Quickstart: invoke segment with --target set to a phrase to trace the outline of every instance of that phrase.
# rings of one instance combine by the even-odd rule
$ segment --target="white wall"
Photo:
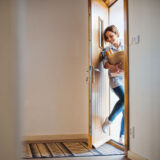
[[[130,100],[130,125],[131,127],[135,126],[135,138],[130,137],[130,150],[139,154],[151,160],[160,160],[160,151],[159,153],[160,145],[160,115],[159,117],[160,109],[160,97],[159,99],[160,91],[160,84],[159,86],[160,78],[159,64],[160,56],[159,42],[160,32],[159,30],[160,26],[160,22],[159,18],[160,12],[160,0],[142,0],[138,1],[134,0],[129,0],[129,30],[130,40],[133,36],[140,35],[140,44],[136,45],[130,45],[129,54],[129,62],[130,82],[129,86]]]
[[[24,110],[24,127],[24,136],[39,135],[70,134],[88,134],[88,87],[85,81],[87,75],[88,61],[88,0],[60,0],[28,0],[23,2],[23,10],[19,11],[23,14],[20,19],[23,23],[23,25],[21,24],[22,33],[20,38],[22,39],[21,46],[22,44],[21,62],[20,66],[21,70],[20,80],[21,79],[22,106]]]
[[[16,37],[15,33],[16,29],[16,22],[15,13],[16,15],[15,6],[15,1],[7,0],[0,0],[0,109],[1,107],[0,116],[0,159],[11,160],[17,160],[17,144],[18,140],[17,137],[19,137],[19,132],[17,115],[18,111],[17,104],[17,87],[16,83],[17,77],[16,65],[17,61],[16,48]]]

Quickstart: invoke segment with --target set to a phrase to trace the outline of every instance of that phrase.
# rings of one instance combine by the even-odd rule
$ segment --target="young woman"
[[[107,59],[106,54],[104,54],[107,50],[108,52],[110,48],[114,54],[114,52],[115,52],[124,50],[124,46],[122,42],[119,38],[119,32],[117,28],[113,25],[107,27],[104,32],[104,37],[105,41],[110,43],[110,46],[104,49],[102,53],[102,54],[104,57],[104,67],[107,69],[109,69],[109,73],[110,85],[114,92],[119,98],[119,99],[115,105],[110,115],[105,120],[102,126],[103,131],[106,133],[107,131],[108,126],[112,123],[117,116],[118,114],[122,112],[121,128],[119,138],[120,136],[119,142],[123,144],[124,144],[124,86],[124,74],[123,70],[119,69],[118,66],[120,64],[113,65],[109,64],[108,60]]]

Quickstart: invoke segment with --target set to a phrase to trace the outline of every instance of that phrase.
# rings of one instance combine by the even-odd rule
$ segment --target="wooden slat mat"
[[[78,141],[77,143],[71,142],[67,142],[63,143],[68,150],[75,156],[90,156],[93,155],[91,156],[95,155],[91,152],[84,146],[80,143]]]
[[[22,153],[25,158],[32,158],[32,155],[31,150],[29,144],[23,144],[22,148],[23,146],[23,153]]]
[[[60,149],[62,148],[56,143],[48,143],[47,146],[54,158],[55,157],[64,157],[65,155],[64,151]]]
[[[98,156],[117,155],[124,155],[124,152],[107,143],[103,145],[97,149],[93,149],[89,150],[86,142],[57,142],[55,143],[46,143],[28,144],[23,144],[23,159],[40,158],[46,158],[71,157],[83,157]]]

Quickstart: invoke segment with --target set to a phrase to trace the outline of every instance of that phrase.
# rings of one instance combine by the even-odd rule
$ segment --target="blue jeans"
[[[115,105],[109,117],[109,121],[113,122],[115,118],[116,118],[118,114],[122,112],[121,128],[120,133],[120,138],[123,134],[124,136],[124,90],[123,86],[119,86],[115,88],[113,88],[114,93],[119,97],[119,99]]]

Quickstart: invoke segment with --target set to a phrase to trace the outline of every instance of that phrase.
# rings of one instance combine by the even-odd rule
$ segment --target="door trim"
[[[92,81],[91,77],[92,71],[92,66],[91,68],[92,64],[91,65],[92,61],[90,61],[90,58],[92,50],[92,46],[91,42],[92,40],[91,25],[91,0],[88,0],[88,47],[89,45],[88,50],[88,69],[89,67],[88,75],[89,79],[88,84],[88,148],[91,149],[92,149],[92,133],[91,135],[92,129],[92,113],[90,111],[92,108],[92,95],[91,97],[92,93],[92,86],[91,88]]]
[[[124,0],[124,39],[125,53],[126,57],[125,55],[125,110],[124,108],[125,114],[125,146],[126,150],[129,150],[129,42],[128,21],[128,0]]]
[[[115,3],[119,0],[110,0],[108,4],[107,2],[107,6],[110,7],[113,5],[115,4],[113,3]]]

